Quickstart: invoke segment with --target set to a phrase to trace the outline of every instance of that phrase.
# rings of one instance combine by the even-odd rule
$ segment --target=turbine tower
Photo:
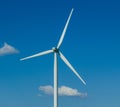
[[[72,15],[74,9],[72,7],[72,9],[66,23],[62,33],[59,41],[57,47],[54,47],[50,50],[46,50],[48,51],[41,52],[37,54],[35,54],[31,56],[26,57],[19,60],[25,60],[36,57],[52,53],[54,53],[54,107],[58,107],[58,68],[57,61],[58,63],[57,59],[57,55],[60,56],[60,57],[63,61],[73,72],[82,82],[85,86],[87,84],[85,82],[77,72],[70,63],[61,52],[60,49],[60,47],[64,38],[68,25]]]

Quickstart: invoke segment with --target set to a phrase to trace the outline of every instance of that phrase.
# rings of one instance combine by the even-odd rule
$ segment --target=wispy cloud
[[[82,93],[80,92],[76,89],[71,88],[66,86],[62,86],[58,88],[58,94],[61,96],[73,96],[86,97],[87,95],[87,93]],[[48,95],[53,95],[53,87],[50,85],[46,85],[48,86],[40,86],[39,89],[41,91]]]
[[[6,55],[19,53],[19,51],[12,46],[7,44],[8,43],[4,43],[4,46],[0,48],[0,56],[2,56]]]

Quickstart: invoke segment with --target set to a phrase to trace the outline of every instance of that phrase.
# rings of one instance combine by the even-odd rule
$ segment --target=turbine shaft
[[[74,73],[82,82],[85,86],[87,84],[85,82],[77,72],[70,63],[60,51],[59,52],[60,57],[64,62]]]
[[[65,26],[61,36],[57,46],[58,49],[62,43],[63,40],[68,26],[70,20],[74,9],[72,7],[72,9],[68,18]]]
[[[58,107],[58,71],[57,58],[57,53],[55,51],[54,56],[54,107]]]
[[[48,51],[41,52],[37,54],[35,54],[31,56],[30,56],[20,59],[21,61],[24,60],[25,60],[36,57],[48,54],[53,52],[53,50],[46,50]]]

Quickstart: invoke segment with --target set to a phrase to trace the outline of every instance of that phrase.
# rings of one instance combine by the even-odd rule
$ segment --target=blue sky
[[[120,29],[120,2],[117,0],[78,0],[74,1],[74,0],[69,1],[65,0],[54,1],[42,0],[28,0],[5,0],[0,2],[0,67],[0,107],[53,107],[53,96],[45,94],[41,89],[40,91],[40,86],[53,85],[53,56],[52,54],[20,62],[19,59],[42,51],[50,49],[54,46],[56,46],[66,21],[70,12],[73,7],[74,11],[63,42],[61,46],[61,50],[63,53],[84,79],[88,85],[84,86],[79,80],[66,66],[58,57],[59,63],[59,87],[64,86],[69,87],[73,89],[77,89],[80,93],[87,93],[87,96],[83,97],[77,96],[59,96],[59,107],[120,107],[120,83],[119,85],[120,77]],[[7,51],[3,51],[7,48]]]

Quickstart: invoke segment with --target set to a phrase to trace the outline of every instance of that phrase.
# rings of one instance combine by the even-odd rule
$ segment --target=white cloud
[[[39,89],[40,90],[44,92],[46,94],[52,95],[53,93],[53,87],[49,85],[45,86],[40,86]]]
[[[0,56],[6,55],[19,53],[19,51],[12,46],[7,44],[8,43],[4,43],[4,45],[1,49],[0,47]]]
[[[76,89],[71,88],[66,86],[60,86],[62,87],[58,88],[59,95],[64,96],[80,96],[83,97],[88,95],[86,93],[82,93],[80,92]]]
[[[82,93],[80,92],[76,89],[71,88],[66,86],[62,86],[58,88],[58,94],[61,96],[75,96],[86,97],[87,95],[87,93]],[[39,89],[41,91],[48,95],[53,95],[53,87],[49,85],[45,86],[40,86]]]

